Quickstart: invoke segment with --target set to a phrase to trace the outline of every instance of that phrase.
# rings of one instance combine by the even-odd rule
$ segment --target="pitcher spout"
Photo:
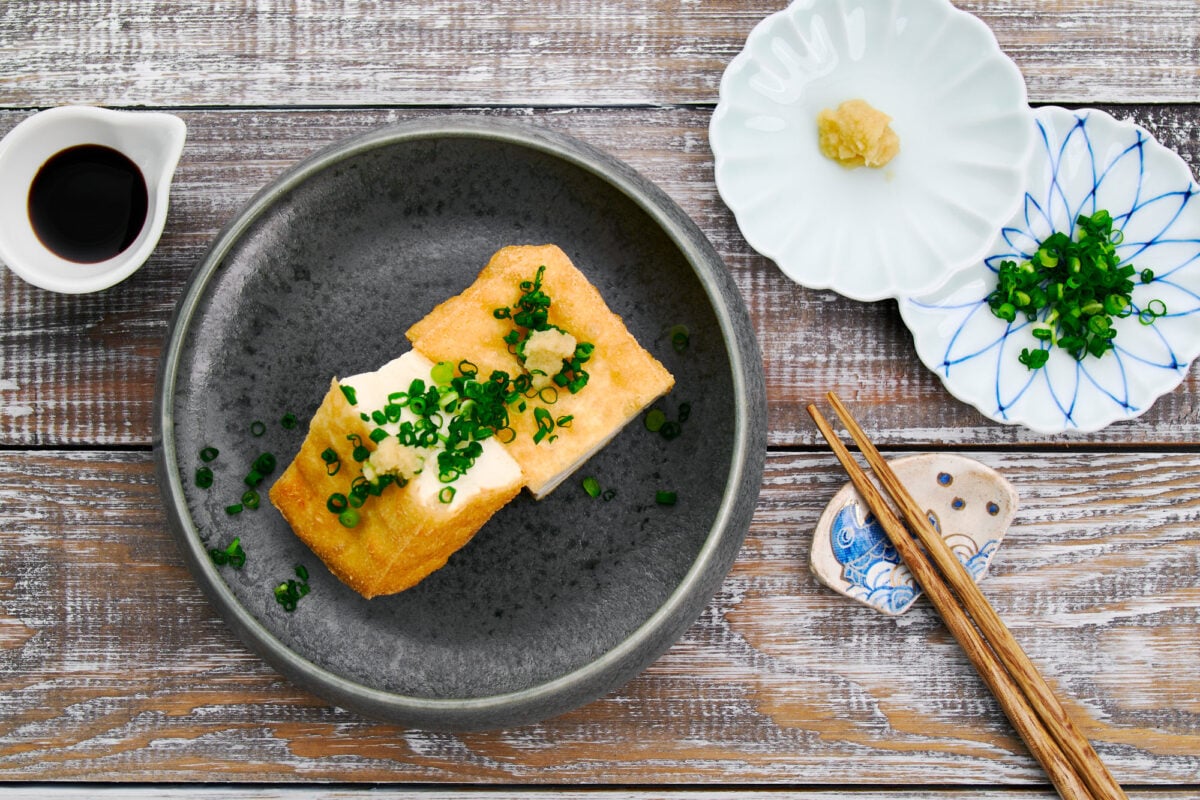
[[[161,112],[122,112],[112,111],[113,114],[132,114],[132,117],[122,117],[120,123],[130,128],[130,146],[140,138],[139,150],[144,149],[144,162],[140,162],[148,182],[153,178],[157,191],[164,193],[168,192],[185,143],[187,131],[185,123],[177,116]],[[135,164],[140,159],[134,158]]]

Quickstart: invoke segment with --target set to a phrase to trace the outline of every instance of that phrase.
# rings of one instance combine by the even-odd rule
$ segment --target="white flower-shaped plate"
[[[1160,396],[1178,386],[1200,349],[1200,192],[1186,164],[1143,129],[1096,110],[1043,107],[1036,112],[1037,149],[1029,165],[1024,206],[997,235],[986,257],[930,295],[899,300],[901,313],[914,338],[919,358],[940,377],[950,393],[999,422],[1021,424],[1038,432],[1095,431],[1115,421],[1139,416]],[[1052,347],[1046,367],[1031,371],[1017,361],[1021,349],[1046,347],[1031,335],[1031,324],[1023,318],[1009,324],[992,315],[985,298],[995,289],[1000,262],[1027,260],[1054,231],[1070,233],[1079,214],[1090,215],[1101,208],[1109,211],[1123,238],[1115,250],[1123,262],[1154,271],[1154,281],[1143,285],[1135,275],[1132,302],[1136,311],[1159,298],[1168,311],[1151,325],[1141,325],[1136,314],[1115,321],[1114,350],[1099,359],[1089,356],[1078,362],[1064,351]]]
[[[722,77],[719,103],[709,126],[717,186],[747,241],[797,283],[866,301],[932,291],[956,271],[979,261],[996,232],[1020,206],[1025,162],[1033,148],[1032,117],[1022,76],[984,23],[945,0],[800,0],[759,23]],[[847,169],[824,156],[819,149],[816,120],[820,111],[859,97],[892,117],[901,152],[886,167]]]

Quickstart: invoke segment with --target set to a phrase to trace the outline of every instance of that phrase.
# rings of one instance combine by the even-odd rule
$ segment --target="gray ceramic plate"
[[[161,486],[170,520],[189,566],[223,616],[247,643],[290,678],[340,706],[407,725],[446,729],[499,728],[548,717],[598,697],[636,675],[684,632],[716,591],[738,552],[754,510],[765,454],[765,402],[761,362],[745,308],[720,259],[696,226],[666,195],[621,163],[573,139],[529,125],[478,118],[438,118],[384,128],[339,144],[302,163],[258,194],[220,234],[190,280],[171,326],[160,372],[155,445]],[[366,602],[331,575],[268,504],[231,517],[223,510],[242,495],[241,479],[258,452],[273,451],[282,465],[292,458],[332,376],[372,370],[408,348],[403,332],[439,302],[466,287],[496,249],[507,244],[557,242],[591,279],[639,340],[677,376],[676,390],[659,404],[672,416],[684,401],[692,407],[681,436],[669,442],[633,423],[583,469],[617,494],[607,502],[589,497],[572,478],[542,503],[523,495],[496,515],[444,568],[407,592]],[[290,614],[275,602],[272,588],[292,576],[297,563],[307,567],[311,591]],[[239,537],[248,556],[243,569],[215,566],[206,553]],[[217,447],[214,486],[206,491],[192,485],[202,447]],[[673,352],[667,331],[674,324],[688,325],[692,341],[684,353]],[[658,488],[677,490],[677,506],[655,505]],[[278,422],[289,411],[303,422],[289,431]],[[265,422],[265,434],[251,435],[254,420]]]

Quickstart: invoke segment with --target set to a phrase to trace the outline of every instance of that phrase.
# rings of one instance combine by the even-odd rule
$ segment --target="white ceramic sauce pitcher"
[[[156,112],[118,111],[91,106],[65,106],[42,111],[22,121],[0,141],[0,260],[25,281],[42,288],[61,293],[86,293],[108,288],[130,276],[149,258],[162,233],[166,221],[170,184],[186,139],[186,126],[177,116]],[[42,242],[34,228],[29,209],[30,189],[41,167],[55,155],[70,148],[90,144],[112,148],[130,159],[142,173],[147,191],[146,219],[135,239],[114,257],[93,263],[82,263],[61,257]]]

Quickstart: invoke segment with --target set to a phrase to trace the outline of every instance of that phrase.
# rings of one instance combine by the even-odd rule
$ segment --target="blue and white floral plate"
[[[984,23],[945,0],[800,0],[759,22],[725,72],[710,129],[717,187],[749,244],[798,283],[866,301],[932,291],[954,273],[981,260],[996,230],[1020,207],[1025,162],[1033,148],[1033,126],[1023,78]],[[862,99],[893,118],[891,124],[900,139],[900,153],[883,168],[847,169],[824,156],[818,147],[817,114],[851,99]]]
[[[1200,190],[1185,163],[1143,129],[1096,110],[1044,107],[1036,111],[1037,148],[1027,172],[1023,207],[995,237],[986,256],[933,293],[899,300],[901,315],[911,331],[919,358],[940,377],[950,393],[999,422],[1020,424],[1042,433],[1097,430],[1117,420],[1135,418],[1182,381],[1192,361],[1200,351]],[[1152,283],[1135,282],[1132,299],[1135,310],[1145,309],[1152,299],[1161,300],[1168,312],[1150,325],[1141,324],[1136,314],[1115,321],[1114,350],[1099,359],[1090,356],[1080,361],[1054,347],[1044,368],[1032,371],[1017,361],[1022,349],[1044,347],[1031,333],[1031,324],[1022,317],[1009,324],[993,315],[985,299],[995,289],[1001,261],[1029,259],[1042,241],[1057,231],[1071,233],[1078,215],[1090,215],[1101,208],[1109,211],[1123,238],[1115,250],[1123,261],[1154,272]]]

